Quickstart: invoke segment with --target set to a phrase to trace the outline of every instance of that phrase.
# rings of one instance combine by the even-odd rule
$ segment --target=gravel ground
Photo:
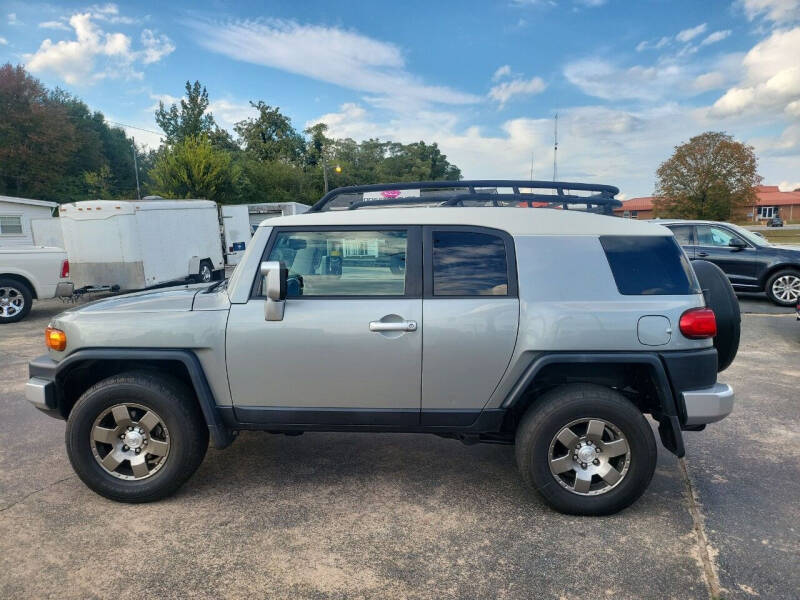
[[[738,403],[733,416],[698,433],[686,433],[688,452],[683,464],[661,448],[656,476],[644,497],[623,513],[607,518],[576,518],[555,514],[519,482],[511,447],[485,445],[469,446],[432,436],[385,434],[306,434],[297,438],[245,432],[227,451],[210,450],[200,470],[176,496],[160,503],[134,506],[114,503],[93,494],[75,477],[64,452],[64,423],[39,414],[22,398],[28,360],[43,352],[42,329],[62,307],[56,300],[37,303],[28,320],[0,329],[0,475],[0,598],[183,598],[187,597],[352,598],[708,598],[713,591],[727,598],[797,598],[800,498],[800,325],[786,309],[777,309],[758,296],[743,298],[743,339],[738,359],[720,378],[735,385]]]

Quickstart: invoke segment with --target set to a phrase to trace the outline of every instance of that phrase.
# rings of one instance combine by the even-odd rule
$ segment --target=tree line
[[[435,143],[418,142],[407,144],[373,139],[362,141],[328,138],[326,125],[321,123],[301,131],[294,127],[289,117],[262,100],[250,102],[256,115],[234,124],[234,135],[219,126],[209,108],[208,91],[199,81],[185,83],[186,97],[168,107],[160,102],[154,118],[164,134],[160,148],[147,150],[135,144],[123,129],[107,122],[102,113],[90,109],[82,100],[58,88],[49,90],[21,67],[6,63],[0,70],[0,194],[63,202],[100,198],[135,198],[137,169],[142,194],[155,194],[171,198],[206,198],[225,203],[250,203],[283,201],[316,202],[326,188],[387,181],[460,180],[460,169],[448,161]]]

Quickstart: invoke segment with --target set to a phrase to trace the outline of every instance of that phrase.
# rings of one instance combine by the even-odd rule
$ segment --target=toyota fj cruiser
[[[732,412],[733,391],[716,377],[732,361],[738,347],[739,312],[730,284],[717,266],[699,261],[692,267],[670,231],[659,225],[609,217],[618,190],[612,186],[524,181],[460,181],[363,186],[333,190],[305,214],[263,221],[231,279],[211,285],[189,285],[110,298],[68,310],[53,319],[45,333],[49,354],[32,361],[25,395],[37,408],[66,421],[66,448],[75,471],[93,491],[127,503],[158,500],[177,490],[202,462],[209,440],[224,449],[242,429],[295,435],[308,431],[429,432],[463,441],[514,444],[523,479],[557,510],[575,514],[609,514],[628,506],[644,492],[655,470],[657,449],[647,414],[657,422],[662,445],[680,457],[684,454],[683,431],[700,429]]]

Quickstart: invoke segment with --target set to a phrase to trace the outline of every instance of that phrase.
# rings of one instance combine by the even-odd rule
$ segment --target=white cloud
[[[714,89],[718,89],[724,86],[725,82],[725,76],[718,71],[713,71],[711,72],[705,73],[698,76],[693,80],[692,87],[699,92],[703,92]]]
[[[134,63],[139,62],[146,64],[156,62],[175,49],[167,36],[154,34],[151,30],[144,30],[140,38],[144,49],[137,51],[132,49],[130,36],[119,32],[105,32],[95,22],[96,14],[115,14],[116,7],[111,4],[99,8],[106,13],[97,13],[97,9],[93,8],[94,12],[76,13],[69,18],[69,25],[74,30],[76,39],[54,42],[48,38],[43,41],[36,53],[25,55],[28,69],[33,72],[53,72],[69,84],[90,84],[102,78],[131,77],[140,77],[143,75],[134,69]],[[95,69],[97,61],[102,63],[100,70]]]
[[[17,18],[16,13],[8,13],[7,16],[7,21],[9,25],[15,25],[20,24],[20,23]]]
[[[116,4],[110,3],[102,5],[94,5],[88,9],[92,15],[93,18],[111,23],[112,24],[134,24],[138,22],[137,19],[119,14],[119,10]]]
[[[0,45],[7,45],[8,43],[7,39],[5,38],[0,36]]]
[[[45,21],[47,22],[42,22],[38,24],[39,29],[40,28],[58,30],[70,31],[70,27],[65,23],[61,21]]]
[[[683,68],[676,63],[666,63],[649,66],[636,65],[628,68],[618,66],[605,60],[591,58],[569,63],[564,70],[564,74],[568,81],[580,88],[585,94],[609,100],[624,98],[646,100],[655,100],[675,91],[676,87],[685,81],[686,76]]]
[[[710,45],[711,44],[716,43],[725,39],[731,35],[731,30],[719,30],[721,31],[716,31],[708,35],[701,43],[702,46]]]
[[[494,73],[492,77],[492,81],[497,81],[503,78],[511,75],[511,67],[507,64],[498,68]]]
[[[768,37],[757,44],[745,55],[742,61],[744,75],[741,81],[716,101],[710,111],[711,117],[723,117],[760,111],[779,111],[786,110],[789,114],[793,114],[796,101],[800,100],[800,63],[797,58],[800,54],[800,26],[793,29],[774,30]]]
[[[686,43],[705,32],[707,28],[707,23],[703,23],[695,27],[686,29],[681,31],[675,36],[677,41],[684,43]]]
[[[800,190],[800,180],[793,183],[785,180],[779,183],[778,186],[780,190],[785,192],[788,191],[793,191]]]
[[[344,28],[301,24],[295,21],[269,19],[252,21],[212,22],[192,20],[188,23],[198,34],[198,42],[208,49],[240,61],[271,67],[351,89],[374,94],[401,96],[429,102],[452,104],[465,104],[478,102],[480,97],[444,86],[428,85],[407,71],[403,54],[398,46]]]
[[[548,85],[539,77],[533,77],[529,79],[516,78],[510,81],[506,81],[492,87],[489,92],[489,97],[499,103],[500,107],[504,106],[510,99],[516,96],[531,95],[541,93]]]
[[[741,5],[748,19],[752,21],[758,17],[762,17],[768,20],[778,23],[795,21],[800,19],[800,0],[740,0],[739,4]]]

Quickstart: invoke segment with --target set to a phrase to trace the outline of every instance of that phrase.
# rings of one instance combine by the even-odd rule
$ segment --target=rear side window
[[[508,296],[508,271],[505,244],[502,238],[489,234],[463,231],[433,231],[433,296]]]
[[[695,245],[694,238],[694,226],[688,225],[680,225],[676,226],[667,226],[673,233],[675,238],[681,246],[688,246]]]
[[[624,295],[686,295],[700,292],[696,277],[686,257],[673,236],[601,236],[600,241],[605,252],[619,292]]]

